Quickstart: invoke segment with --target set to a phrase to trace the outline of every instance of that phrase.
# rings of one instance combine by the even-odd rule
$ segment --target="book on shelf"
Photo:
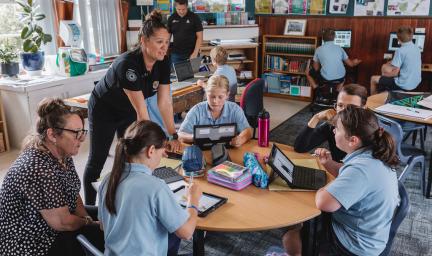
[[[294,42],[290,42],[284,39],[278,39],[280,40],[272,39],[271,41],[267,41],[265,44],[265,50],[268,52],[282,53],[293,54],[297,54],[310,55],[314,54],[315,49],[315,45],[313,44],[301,42],[300,43]]]

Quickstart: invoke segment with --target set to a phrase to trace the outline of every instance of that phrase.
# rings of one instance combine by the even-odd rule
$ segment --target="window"
[[[9,44],[13,46],[17,50],[21,50],[22,41],[20,37],[20,34],[23,27],[22,23],[19,20],[18,13],[21,7],[12,0],[0,0],[0,44]]]

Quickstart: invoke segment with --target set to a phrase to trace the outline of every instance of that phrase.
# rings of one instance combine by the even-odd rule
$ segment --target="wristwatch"
[[[176,132],[174,133],[173,134],[169,136],[169,141],[176,140],[178,139],[178,135]]]

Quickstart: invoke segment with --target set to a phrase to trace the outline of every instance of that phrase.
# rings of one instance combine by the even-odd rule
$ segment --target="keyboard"
[[[313,189],[318,189],[325,185],[325,179],[326,181],[325,173],[322,171],[300,166],[296,166],[295,169],[293,177],[293,182],[295,186],[304,187],[304,188]],[[317,179],[317,174],[319,178]]]
[[[173,169],[169,167],[158,167],[160,168],[156,168],[153,172],[152,175],[161,179],[165,181],[167,184],[175,182],[181,180],[183,180],[183,177],[180,175]]]
[[[191,82],[183,81],[181,82],[175,82],[171,84],[171,89],[172,91],[176,91],[190,86],[194,83]]]

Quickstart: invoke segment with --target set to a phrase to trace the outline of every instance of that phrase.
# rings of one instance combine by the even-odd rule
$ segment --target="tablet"
[[[222,197],[212,194],[207,193],[203,193],[201,198],[199,202],[198,210],[199,210],[198,216],[200,217],[204,217],[225,203],[226,203],[227,199],[227,198]],[[182,186],[177,189],[173,191],[176,200],[182,207],[186,207],[187,203],[186,189],[185,186]]]

